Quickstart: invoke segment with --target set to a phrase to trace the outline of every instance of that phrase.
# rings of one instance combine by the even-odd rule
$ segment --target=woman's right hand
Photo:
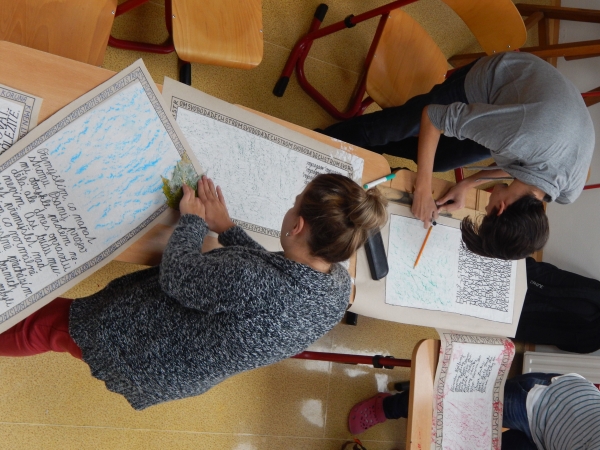
[[[208,225],[209,229],[219,234],[222,233],[235,225],[229,215],[226,207],[225,200],[220,187],[215,188],[213,181],[204,175],[198,182],[198,195],[206,210],[206,216],[204,217]]]
[[[206,212],[204,204],[196,197],[193,189],[188,186],[184,183],[182,187],[183,191],[183,196],[179,204],[179,208],[181,215],[187,214],[191,214],[196,215],[204,219],[206,218]],[[200,186],[200,182],[199,180],[198,186]]]

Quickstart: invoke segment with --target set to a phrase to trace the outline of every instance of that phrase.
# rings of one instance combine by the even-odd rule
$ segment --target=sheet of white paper
[[[6,86],[0,85],[0,155],[7,150],[18,140],[24,136],[37,125],[37,119],[42,99],[11,88]]]
[[[0,233],[0,332],[34,311],[76,282],[109,261],[150,227],[166,209],[160,176],[169,177],[175,164],[187,150],[180,132],[160,101],[160,95],[140,60],[69,106],[35,129],[0,157],[0,219],[2,226]]]
[[[292,207],[296,197],[310,180],[319,173],[340,173],[360,182],[362,174],[363,160],[353,155],[330,147],[266,119],[203,93],[186,85],[165,78],[163,93],[177,122],[189,143],[194,154],[206,172],[223,190],[231,218],[270,250],[278,250],[280,229],[283,217],[288,209]]]
[[[395,305],[457,313],[507,323],[512,322],[513,301],[516,279],[516,262],[481,257],[470,252],[462,244],[460,229],[440,223],[433,228],[418,265],[414,269],[414,263],[427,232],[418,219],[392,214],[390,220],[388,257],[389,273],[386,279],[386,303]]]
[[[469,251],[461,244],[459,248],[457,292],[455,310],[460,313],[510,323],[513,317],[514,299],[516,284],[517,262],[484,257],[475,254]]]
[[[503,399],[503,389],[514,354],[514,345],[509,339],[457,333],[439,330],[441,339],[440,358],[437,369],[434,387],[432,438],[432,449],[439,450],[474,449],[483,450],[487,449],[500,450],[501,442]]]
[[[457,290],[458,256],[458,249],[460,242],[460,230],[439,224],[433,228],[418,265],[413,267],[427,233],[420,220],[392,214],[390,220],[388,259],[389,271],[386,284],[386,302],[390,304],[420,308],[448,311],[452,309]]]

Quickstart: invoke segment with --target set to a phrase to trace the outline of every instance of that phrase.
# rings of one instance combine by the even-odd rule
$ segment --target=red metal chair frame
[[[109,38],[108,45],[116,48],[162,54],[167,54],[175,51],[172,36],[172,5],[171,0],[165,0],[165,20],[166,26],[169,36],[167,40],[162,44],[152,44],[114,38],[111,34]],[[150,0],[128,0],[117,6],[115,13],[115,18],[127,12],[148,2]]]
[[[173,42],[172,29],[172,0],[165,0],[165,22],[167,31],[169,36],[163,44],[155,44],[119,39],[112,36],[109,37],[108,45],[116,48],[161,54],[167,54],[176,50]],[[150,0],[128,0],[117,6],[115,13],[115,18],[127,12],[148,2]],[[179,81],[191,86],[191,64],[178,58],[180,62]]]
[[[386,22],[390,12],[401,7],[416,1],[417,0],[398,0],[361,14],[357,16],[351,15],[344,20],[320,29],[328,8],[326,4],[320,4],[316,11],[308,33],[301,38],[295,45],[273,90],[273,94],[279,97],[283,97],[290,78],[295,69],[299,84],[305,92],[333,117],[339,120],[346,120],[363,114],[366,108],[372,104],[374,100],[369,97],[363,99],[366,91],[367,74]],[[342,30],[353,27],[357,24],[377,16],[381,16],[376,32],[367,55],[363,73],[355,95],[346,112],[341,112],[315,88],[307,80],[304,68],[305,61],[314,41]],[[464,179],[464,171],[461,167],[454,170],[455,178],[457,183]],[[590,91],[582,94],[583,98],[588,97],[600,96],[600,91]],[[451,73],[455,69],[451,69],[447,74]],[[590,189],[593,187],[586,187],[583,189]]]
[[[412,360],[402,359],[398,359],[391,357],[385,357],[380,355],[370,356],[347,354],[319,352],[306,351],[292,357],[292,358],[296,359],[315,360],[349,364],[362,364],[371,365],[375,368],[382,368],[393,369],[393,367],[411,367]]]
[[[300,87],[333,117],[339,120],[345,120],[362,114],[367,107],[374,102],[369,96],[363,100],[366,90],[366,76],[373,58],[382,33],[390,12],[418,0],[398,0],[355,16],[350,14],[345,20],[337,22],[321,29],[320,27],[328,8],[324,3],[318,6],[308,33],[299,40],[294,47],[286,63],[279,79],[273,90],[273,94],[279,97],[283,97],[290,78],[295,69]],[[357,24],[378,16],[381,16],[376,32],[368,52],[363,73],[355,95],[347,111],[342,113],[308,82],[304,69],[304,63],[314,41],[342,30],[353,27]]]

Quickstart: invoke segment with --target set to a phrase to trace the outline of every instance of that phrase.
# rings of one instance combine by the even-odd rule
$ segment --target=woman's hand
[[[181,215],[187,214],[191,214],[196,215],[206,220],[206,212],[205,207],[198,197],[196,197],[194,190],[185,184],[184,183],[182,187],[183,191],[183,196],[180,202],[179,208]],[[198,185],[200,188],[200,180]]]
[[[419,219],[423,221],[425,229],[431,227],[431,221],[437,219],[438,215],[438,210],[432,195],[432,178],[435,156],[442,131],[436,128],[428,117],[428,105],[421,112],[420,133],[419,131],[417,162],[418,169],[415,186],[412,209],[413,214]]]
[[[213,181],[204,175],[198,182],[198,194],[199,198],[206,210],[205,219],[209,227],[209,229],[219,234],[222,233],[235,225],[230,218],[226,207],[225,200],[220,187],[215,188]]]
[[[431,225],[431,221],[438,218],[438,209],[432,196],[430,188],[420,189],[417,187],[414,192],[413,197],[412,212],[414,216],[424,222],[424,228],[429,228]]]

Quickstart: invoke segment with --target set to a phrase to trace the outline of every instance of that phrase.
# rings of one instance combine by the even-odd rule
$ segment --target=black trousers
[[[418,137],[422,112],[425,106],[432,104],[447,105],[457,102],[468,103],[464,86],[465,78],[473,63],[456,70],[442,83],[433,87],[429,93],[413,97],[402,106],[387,108],[377,112],[361,116],[335,124],[323,130],[324,134],[367,149],[382,154],[384,153],[417,161],[418,145]],[[490,158],[490,150],[469,139],[462,140],[442,135],[437,148],[434,163],[434,172],[446,171],[485,159]]]

